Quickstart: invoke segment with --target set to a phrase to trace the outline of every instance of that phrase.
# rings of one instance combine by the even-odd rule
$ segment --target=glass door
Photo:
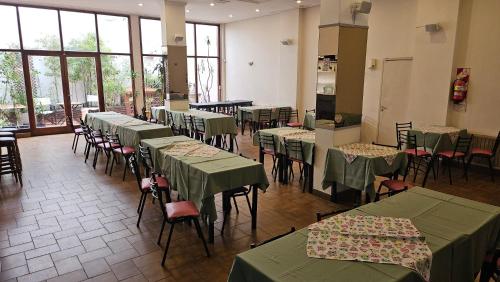
[[[80,55],[76,56],[71,55],[66,57],[67,74],[68,80],[71,117],[74,125],[80,125],[80,119],[85,120],[86,113],[98,112],[102,108],[98,85],[98,80],[96,68],[96,63],[97,57],[93,55],[85,56]]]
[[[61,56],[57,55],[27,55],[27,62],[30,80],[30,104],[30,119],[31,126],[35,134],[44,133],[48,133],[63,132],[67,130],[64,93],[62,74],[62,63]]]

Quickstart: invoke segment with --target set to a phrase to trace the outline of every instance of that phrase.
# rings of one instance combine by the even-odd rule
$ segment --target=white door
[[[407,111],[410,86],[412,63],[412,58],[398,58],[396,59],[385,59],[383,63],[382,78],[381,94],[379,112],[379,122],[377,143],[391,145],[397,145],[395,126],[396,122],[408,122]]]

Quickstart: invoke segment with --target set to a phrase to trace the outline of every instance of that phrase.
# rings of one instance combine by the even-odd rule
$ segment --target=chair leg
[[[194,223],[197,230],[198,234],[202,241],[208,258],[209,256],[210,258],[210,254],[208,249],[207,244],[203,235],[199,222],[197,218],[193,218]]]
[[[112,172],[113,166],[116,161],[116,157],[114,152],[112,150],[111,152],[112,156],[110,157],[112,157],[111,166],[109,172],[109,176],[113,175],[112,174]]]
[[[464,175],[467,182],[468,182],[468,178],[467,167],[465,161],[465,157],[461,158],[464,171]]]
[[[96,167],[97,162],[99,155],[100,151],[99,147],[96,146],[95,149],[94,155],[93,166],[94,170]]]
[[[140,213],[140,209],[142,204],[143,199],[145,195],[145,193],[141,193],[141,195],[139,203],[137,210],[138,215]]]
[[[74,134],[74,136],[72,146],[71,148],[74,149],[75,144],[77,136],[77,134]]]
[[[250,212],[252,212],[252,209],[248,195],[249,194],[245,194],[246,199],[248,206]],[[251,189],[253,189],[252,187]]]
[[[76,135],[76,142],[74,148],[74,153],[76,153],[76,151],[78,144],[80,136],[81,135]]]
[[[238,206],[236,201],[236,197],[232,197],[234,204],[237,214],[239,214],[239,211]]]
[[[380,200],[380,194],[382,186],[382,184],[381,182],[378,188],[377,192],[375,196],[374,202],[376,202]]]
[[[111,157],[111,152],[107,152],[105,151],[107,159],[106,161],[105,174],[107,175],[108,168],[109,164],[109,161]]]
[[[447,162],[448,170],[449,178],[449,182],[451,186],[452,184],[452,175],[451,171],[452,159],[448,159]]]
[[[495,176],[495,172],[493,168],[492,161],[491,157],[490,159],[489,157],[488,162],[491,175],[491,178],[493,182],[495,181],[494,176]]]
[[[161,264],[163,267],[167,256],[167,254],[169,247],[170,243],[174,228],[175,223],[173,222],[171,225],[167,242],[164,253],[163,258]]]
[[[161,240],[164,229],[166,223],[166,219],[164,219],[162,224],[158,238],[157,243],[159,245],[161,244]]]
[[[147,194],[146,192],[142,202],[139,214],[138,219],[136,226],[139,227],[139,225],[143,212],[145,204],[147,198]]]
[[[128,165],[129,165],[129,162],[128,157],[124,156],[125,162],[124,168],[122,181],[125,181],[126,174]]]

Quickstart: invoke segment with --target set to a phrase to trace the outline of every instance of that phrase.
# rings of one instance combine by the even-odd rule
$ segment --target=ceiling
[[[320,0],[302,0],[302,4],[297,4],[295,0],[185,0],[182,2],[187,2],[186,8],[189,12],[186,13],[186,18],[191,21],[195,21],[215,23],[226,23],[248,19],[267,15],[274,14],[299,7],[308,7],[320,4]],[[66,8],[125,14],[159,17],[163,0],[21,0],[2,0],[2,2],[7,2],[28,5],[35,5]],[[216,4],[211,7],[210,3]],[[140,3],[144,4],[141,6],[137,5]],[[256,12],[257,8],[261,12]]]

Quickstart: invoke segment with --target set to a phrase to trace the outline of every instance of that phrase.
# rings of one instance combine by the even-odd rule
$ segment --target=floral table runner
[[[162,150],[169,155],[174,156],[181,156],[202,157],[211,157],[215,155],[220,152],[220,149],[208,145],[200,142],[196,140],[186,141],[176,142]]]
[[[409,219],[354,215],[339,215],[308,226],[309,232],[307,246],[307,256],[315,258],[358,261],[401,265],[419,273],[426,281],[430,281],[430,272],[432,261],[432,253],[420,233]]]
[[[424,127],[421,127],[415,130],[421,131],[424,134],[429,133],[444,134],[448,134],[452,143],[455,143],[458,138],[459,134],[461,130],[457,128],[453,127],[439,126],[428,126]]]
[[[349,144],[338,146],[338,149],[342,151],[346,160],[349,164],[353,162],[358,156],[362,156],[374,158],[377,157],[382,157],[387,163],[390,167],[400,151],[394,148],[390,147],[383,146],[371,144],[355,143],[351,143],[353,144]]]

